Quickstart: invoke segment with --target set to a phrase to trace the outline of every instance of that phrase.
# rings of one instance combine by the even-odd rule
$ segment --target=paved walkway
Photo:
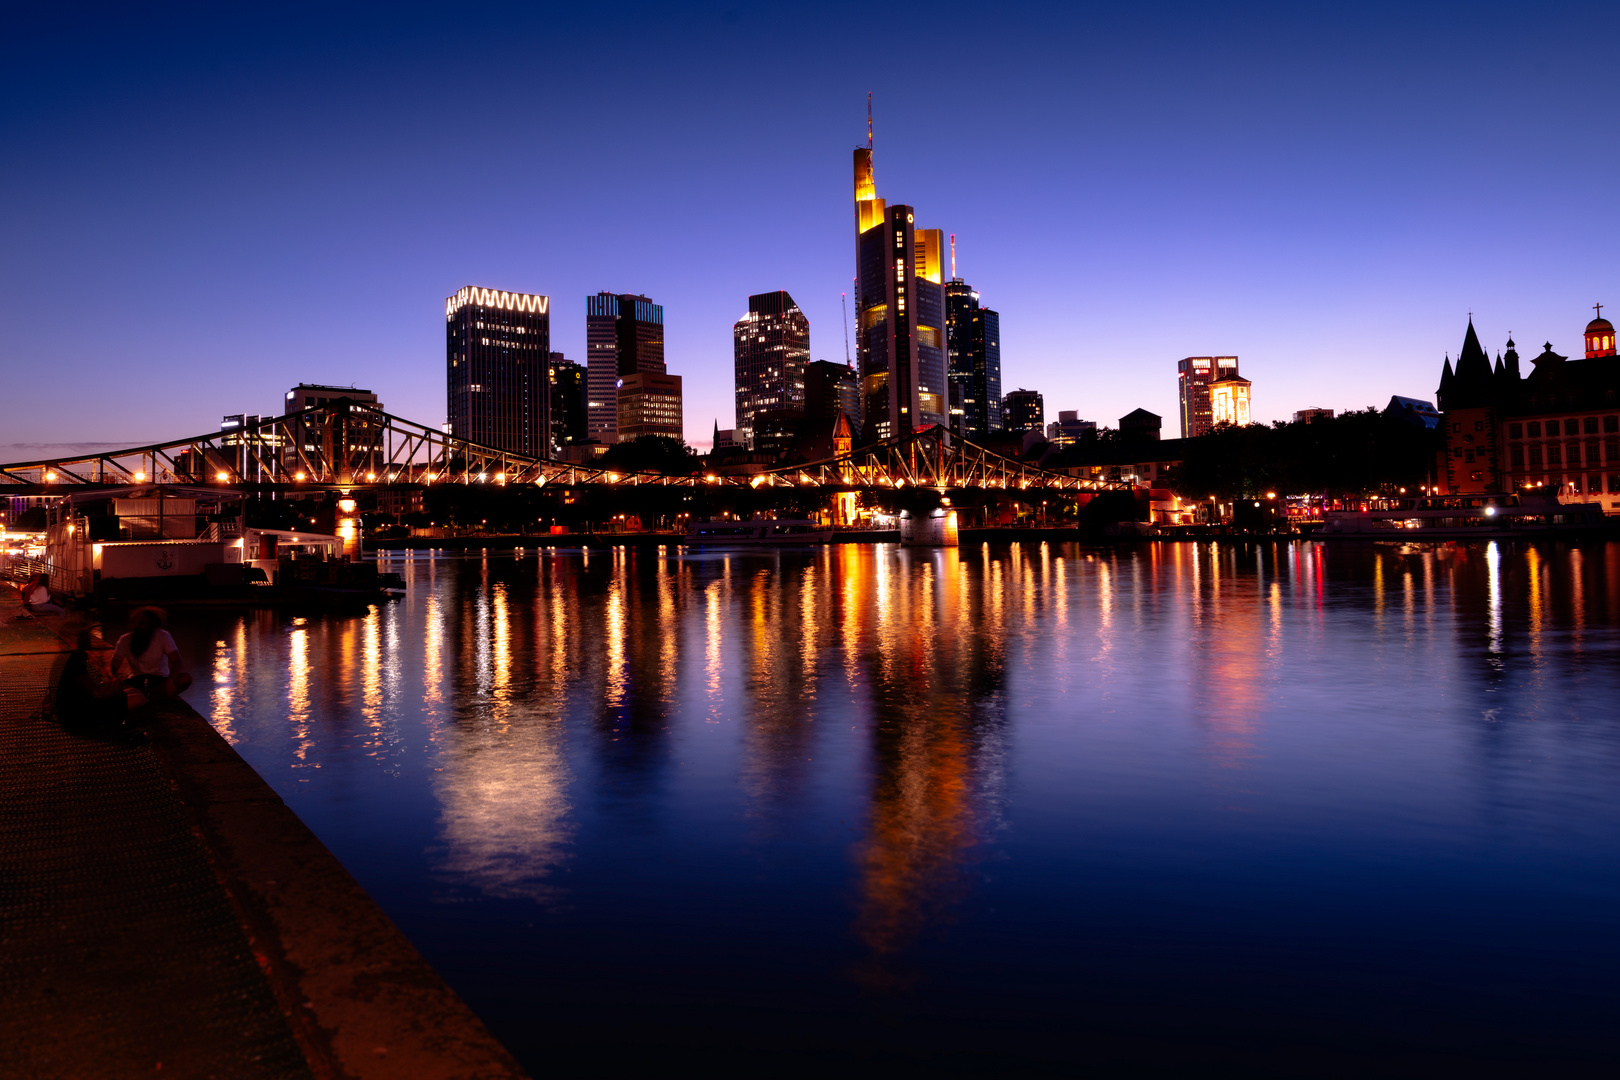
[[[0,1011],[9,1034],[0,1043],[0,1076],[38,1078],[141,1075],[302,1078],[311,1075],[190,818],[152,748],[142,736],[86,737],[71,735],[40,713],[46,690],[67,649],[41,621],[13,622],[8,611],[0,628],[0,834]]]
[[[182,704],[145,716],[141,730],[89,736],[65,732],[41,705],[68,651],[63,638],[74,618],[16,621],[11,589],[0,587],[0,1076],[12,1080],[155,1076],[241,1078],[522,1080],[525,1074],[294,814],[202,719]]]

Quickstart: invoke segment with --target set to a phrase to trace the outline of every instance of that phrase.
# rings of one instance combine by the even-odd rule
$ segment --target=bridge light
[[[145,473],[142,471],[136,471],[133,476],[136,483],[142,483],[145,479]]]
[[[367,478],[368,482],[374,482],[376,479],[376,473],[368,473]]]
[[[54,471],[47,470],[44,475],[45,482],[54,482],[56,475]]]
[[[221,471],[216,473],[216,481],[220,483],[224,483],[228,481],[229,477],[227,472]]]
[[[425,483],[432,483],[435,479],[435,473],[426,473],[425,476]]]
[[[306,475],[304,472],[300,471],[295,474],[294,480],[298,482],[302,482],[306,479]]]
[[[612,483],[616,483],[618,480],[618,475],[610,471],[607,475],[608,482]]]

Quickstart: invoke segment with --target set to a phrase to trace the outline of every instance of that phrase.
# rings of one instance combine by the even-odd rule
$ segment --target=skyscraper
[[[884,439],[948,420],[945,342],[945,302],[941,269],[944,241],[941,230],[916,230],[911,206],[889,206],[876,193],[870,145],[854,150],[854,185],[857,240],[857,351],[862,382],[863,429],[870,437]]]
[[[841,411],[848,417],[852,426],[858,424],[860,412],[860,397],[859,380],[853,368],[848,365],[822,360],[807,364],[804,373],[805,403],[805,419],[818,431],[832,424]]]
[[[1005,430],[1013,432],[1034,430],[1044,432],[1045,426],[1043,396],[1038,392],[1021,388],[1007,394],[1003,402]]]
[[[618,441],[617,383],[621,377],[641,373],[665,374],[664,353],[663,309],[643,295],[600,293],[587,298],[588,433],[591,438],[610,444]]]
[[[567,360],[563,353],[553,351],[550,358],[550,386],[552,442],[554,448],[586,442],[587,436],[587,373],[584,366]]]
[[[809,327],[807,319],[786,290],[749,296],[749,311],[734,326],[734,364],[736,407],[736,429],[749,447],[755,449],[756,419],[771,413],[775,429],[795,429],[805,413],[805,367],[809,360]]]
[[[549,384],[549,297],[468,287],[447,298],[447,416],[451,435],[485,446],[541,457],[550,457]]]
[[[325,447],[327,426],[320,422],[309,422],[295,415],[289,423],[288,437],[279,447],[285,467],[295,473],[329,451],[341,455],[342,447]],[[359,388],[300,383],[285,394],[282,403],[283,413],[290,415],[315,407],[325,406],[345,398],[382,411],[384,406],[373,392]],[[381,433],[369,422],[355,421],[348,424],[349,453],[362,449],[374,450],[380,445]]]
[[[952,429],[969,438],[983,438],[1002,430],[1001,401],[1001,369],[999,339],[999,314],[994,310],[980,307],[980,294],[955,275],[954,236],[952,242],[952,278],[944,287],[946,302],[946,336]]]
[[[1182,438],[1192,438],[1207,434],[1215,422],[1211,397],[1211,385],[1221,379],[1236,378],[1238,374],[1238,360],[1236,356],[1218,357],[1187,357],[1178,362],[1179,411]]]

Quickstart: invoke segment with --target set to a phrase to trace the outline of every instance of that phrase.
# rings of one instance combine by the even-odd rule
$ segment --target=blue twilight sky
[[[445,416],[443,299],[466,283],[551,295],[553,349],[583,357],[585,295],[599,289],[644,292],[665,306],[669,370],[685,377],[687,437],[706,446],[714,420],[731,427],[731,329],[750,293],[787,288],[809,316],[815,358],[844,359],[841,299],[853,270],[850,150],[865,139],[865,93],[875,91],[879,194],[916,207],[918,224],[958,234],[960,272],[1002,316],[1004,387],[1043,390],[1049,418],[1069,407],[1109,424],[1138,405],[1163,415],[1175,435],[1175,360],[1190,354],[1237,353],[1262,421],[1308,406],[1363,407],[1398,393],[1431,398],[1443,356],[1459,347],[1469,311],[1493,355],[1511,330],[1524,350],[1576,353],[1594,300],[1620,304],[1614,248],[1616,8],[1553,5],[1272,5],[1112,4],[748,5],[728,1],[683,5],[53,5],[9,9],[0,68],[0,355],[8,389],[0,403],[0,461],[48,455],[58,443],[127,445],[214,429],[225,412],[274,412],[292,383],[322,381],[374,389],[391,412],[435,424]]]

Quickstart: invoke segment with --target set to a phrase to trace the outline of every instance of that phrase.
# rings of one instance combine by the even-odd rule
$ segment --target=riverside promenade
[[[22,1080],[138,1076],[351,1080],[504,1080],[527,1075],[311,832],[207,722],[183,703],[141,710],[131,731],[96,735],[70,734],[51,718],[46,696],[81,617],[16,620],[15,592],[0,588],[0,913],[0,1010],[7,1034],[0,1041],[0,1076]],[[94,661],[111,657],[107,644],[98,638]]]

